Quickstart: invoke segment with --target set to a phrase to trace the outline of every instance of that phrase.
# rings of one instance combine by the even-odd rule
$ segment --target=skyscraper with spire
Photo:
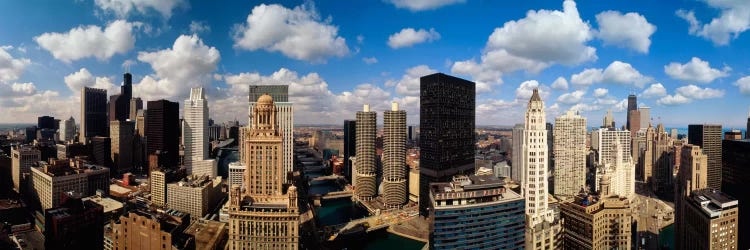
[[[214,159],[208,159],[208,122],[209,112],[208,103],[205,97],[204,89],[200,87],[198,88],[192,88],[189,99],[184,101],[184,112],[183,137],[185,149],[184,150],[184,161],[189,175],[199,175],[197,176],[207,175],[214,179],[218,174]]]
[[[110,96],[109,111],[109,120],[112,121],[116,120],[119,121],[125,121],[130,118],[130,106],[132,95],[132,75],[129,73],[125,73],[123,76],[123,81],[120,87],[120,94]]]

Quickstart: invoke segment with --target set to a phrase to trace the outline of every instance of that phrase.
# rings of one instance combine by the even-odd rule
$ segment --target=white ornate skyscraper
[[[565,115],[555,118],[553,155],[555,161],[554,182],[554,192],[555,196],[567,199],[572,200],[586,184],[586,156],[588,152],[586,145],[586,118],[574,113],[573,111],[568,111]]]
[[[548,180],[547,167],[549,154],[548,150],[546,121],[543,101],[539,95],[538,89],[534,89],[525,116],[524,132],[522,151],[525,171],[524,176],[524,190],[526,217],[526,244],[525,249],[557,249],[557,235],[560,231],[560,225],[554,216],[553,210],[548,207]]]
[[[185,147],[184,154],[185,164],[187,168],[188,175],[209,175],[211,179],[217,176],[217,170],[215,160],[208,158],[208,119],[209,115],[208,104],[205,97],[204,88],[191,88],[190,98],[184,101],[184,113],[183,138]]]

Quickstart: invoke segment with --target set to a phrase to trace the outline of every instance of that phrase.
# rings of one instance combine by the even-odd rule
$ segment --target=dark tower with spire
[[[116,120],[121,121],[125,121],[129,119],[130,113],[130,101],[132,97],[132,75],[129,73],[125,73],[123,77],[123,82],[120,88],[121,90],[120,94],[111,96],[109,106],[109,120],[112,121]]]

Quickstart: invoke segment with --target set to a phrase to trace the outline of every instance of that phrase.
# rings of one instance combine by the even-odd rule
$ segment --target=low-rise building
[[[195,249],[208,250],[215,250],[224,249],[228,238],[228,230],[227,223],[201,219],[191,224],[183,233],[190,235],[194,238],[195,245]]]
[[[32,196],[40,202],[42,209],[49,209],[59,206],[61,194],[65,192],[73,192],[82,194],[86,196],[94,195],[97,190],[102,190],[105,194],[109,193],[109,168],[91,164],[83,160],[78,159],[74,160],[61,160],[50,163],[41,161],[37,162],[36,166],[31,168],[32,176],[29,183],[30,189]]]
[[[202,217],[218,206],[218,202],[222,199],[222,178],[219,176],[211,180],[206,174],[202,176],[190,176],[180,181],[167,184],[167,208],[189,213],[192,219],[197,219]]]
[[[110,224],[110,231],[107,232],[112,249],[142,250],[161,249],[186,249],[192,245],[194,248],[194,243],[189,235],[182,233],[190,224],[190,216],[186,213],[172,210],[168,210],[164,212],[135,210],[130,212],[125,216],[121,216],[118,223]]]

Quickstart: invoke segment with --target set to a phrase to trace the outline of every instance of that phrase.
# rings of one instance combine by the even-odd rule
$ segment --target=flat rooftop
[[[201,219],[191,224],[184,232],[186,234],[192,235],[195,237],[196,249],[210,249],[220,241],[222,237],[226,237],[227,231],[227,224],[220,222],[208,220],[203,220]]]
[[[96,195],[95,196],[85,197],[81,199],[84,201],[90,200],[104,207],[103,212],[107,213],[115,211],[120,210],[124,207],[123,203],[107,197],[103,197]]]
[[[696,206],[700,207],[705,214],[710,217],[713,218],[720,216],[722,211],[734,208],[738,206],[738,201],[734,198],[718,190],[706,189],[694,191],[691,194],[692,200]]]

